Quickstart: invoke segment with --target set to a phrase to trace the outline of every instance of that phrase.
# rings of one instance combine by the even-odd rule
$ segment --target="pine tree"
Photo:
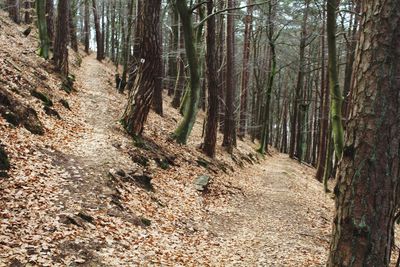
[[[162,67],[161,54],[160,18],[161,0],[150,1],[142,0],[141,7],[141,11],[139,16],[138,27],[139,31],[137,35],[140,39],[138,43],[140,44],[140,62],[138,68],[138,72],[134,81],[132,89],[129,94],[129,99],[122,120],[124,126],[128,133],[134,136],[141,135],[152,103],[154,92],[157,86],[161,86]]]
[[[348,120],[342,160],[338,169],[337,184],[334,191],[336,196],[336,210],[331,241],[329,258],[327,266],[389,266],[393,240],[392,235],[395,214],[398,207],[400,168],[400,119],[399,115],[400,99],[399,95],[400,83],[398,78],[400,74],[400,52],[399,48],[400,38],[400,2],[395,0],[383,1],[372,1],[362,0],[361,4],[362,18],[360,25],[360,36],[354,64],[354,82],[351,111]],[[337,7],[334,2],[332,6]]]
[[[69,30],[69,0],[58,0],[57,15],[56,32],[54,44],[54,54],[53,59],[56,67],[63,75],[68,76],[68,49],[67,49]]]

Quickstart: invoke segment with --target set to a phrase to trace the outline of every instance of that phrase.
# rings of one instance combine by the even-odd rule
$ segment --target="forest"
[[[400,82],[400,1],[310,0],[48,0],[0,0],[0,266],[378,266],[400,266],[400,200]]]

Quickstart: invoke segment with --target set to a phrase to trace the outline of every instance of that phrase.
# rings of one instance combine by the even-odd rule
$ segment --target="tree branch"
[[[199,3],[198,3],[195,5],[190,9],[190,13],[192,13],[198,8],[202,5],[207,3],[211,1],[204,1]]]
[[[271,1],[263,1],[265,2],[256,3],[243,6],[230,8],[223,9],[211,14],[207,16],[202,20],[195,26],[195,29],[202,25],[203,24],[209,19],[214,16],[220,14],[224,12],[236,10],[238,10],[249,7],[256,6],[268,3]]]

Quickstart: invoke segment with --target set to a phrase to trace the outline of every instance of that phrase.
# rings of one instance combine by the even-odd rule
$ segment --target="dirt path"
[[[313,172],[310,168],[300,165],[296,162],[291,160],[285,155],[281,154],[267,159],[265,163],[247,177],[242,177],[242,186],[245,197],[233,201],[226,206],[216,204],[212,209],[209,217],[211,231],[215,233],[221,241],[221,253],[215,256],[216,262],[223,262],[228,258],[227,266],[324,266],[327,253],[331,223],[332,200],[322,192],[321,186],[312,179]]]
[[[240,188],[242,193],[228,199],[214,199],[201,205],[201,211],[196,211],[199,216],[188,217],[196,227],[198,232],[190,233],[178,226],[180,219],[187,220],[179,217],[170,221],[155,218],[164,212],[176,216],[174,209],[164,211],[156,204],[138,200],[138,196],[127,196],[124,211],[117,217],[129,222],[129,206],[136,202],[135,210],[143,204],[152,211],[154,221],[152,227],[145,230],[131,231],[131,225],[124,223],[120,231],[129,232],[129,239],[104,243],[105,224],[99,228],[102,221],[106,224],[113,208],[112,199],[117,193],[114,188],[109,186],[110,179],[107,174],[110,168],[130,169],[133,163],[122,148],[131,146],[130,140],[121,131],[118,124],[125,99],[115,91],[109,79],[112,75],[110,69],[96,60],[94,56],[84,57],[76,82],[79,87],[75,101],[80,105],[78,113],[88,129],[70,143],[64,154],[58,155],[56,163],[64,168],[65,183],[63,193],[59,198],[63,203],[65,214],[76,214],[80,212],[97,216],[97,230],[76,232],[70,241],[63,242],[59,248],[65,257],[73,257],[74,252],[90,266],[160,266],[162,260],[153,254],[159,253],[168,267],[168,262],[177,266],[324,266],[330,229],[331,207],[332,201],[322,191],[321,185],[313,179],[313,170],[289,159],[284,155],[276,155],[267,159],[262,165],[256,165],[240,172],[239,177],[232,178],[233,183]],[[178,256],[175,260],[169,253],[181,255],[188,262],[179,264]],[[161,192],[142,197],[165,198]],[[194,195],[199,203],[203,203],[203,197]],[[175,227],[172,238],[169,227]],[[116,265],[111,264],[112,260],[116,260]],[[152,243],[152,239],[162,243]]]
[[[121,115],[123,96],[118,94],[113,88],[109,81],[112,76],[109,69],[95,59],[94,55],[84,57],[81,67],[76,75],[76,84],[79,88],[76,96],[80,107],[78,113],[82,121],[86,124],[88,131],[83,132],[78,139],[72,141],[64,155],[60,155],[58,164],[65,167],[66,171],[65,176],[68,182],[67,186],[70,193],[65,195],[63,199],[66,207],[72,207],[71,211],[75,211],[80,208],[87,209],[107,208],[108,196],[113,193],[107,185],[108,178],[107,175],[109,170],[118,166],[125,169],[133,162],[119,148],[123,145],[121,140],[117,140],[117,134],[118,129],[117,124]]]

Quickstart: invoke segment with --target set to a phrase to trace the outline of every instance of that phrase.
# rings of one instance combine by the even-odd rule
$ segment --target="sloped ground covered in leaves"
[[[126,102],[126,95],[119,95],[113,87],[112,65],[97,62],[93,56],[84,57],[81,68],[72,64],[72,73],[76,75],[75,90],[71,95],[62,90],[62,79],[55,74],[50,64],[35,55],[37,40],[35,32],[27,37],[20,33],[25,29],[11,24],[2,13],[0,19],[0,64],[0,90],[10,92],[22,103],[34,109],[43,127],[44,135],[34,135],[22,125],[14,126],[0,115],[0,138],[12,160],[8,178],[0,178],[0,266],[80,266],[320,266],[325,261],[332,206],[331,200],[323,194],[320,185],[312,178],[313,170],[290,160],[284,156],[276,153],[264,160],[258,158],[251,143],[240,140],[232,158],[219,147],[216,160],[211,160],[198,151],[204,114],[200,114],[188,145],[180,146],[171,141],[169,136],[180,119],[178,112],[169,106],[170,100],[167,96],[164,103],[165,113],[163,117],[151,113],[142,139],[133,139],[126,135],[118,122]],[[39,90],[52,100],[52,107],[60,116],[46,114],[44,102],[30,95],[32,90]],[[200,175],[209,175],[211,183],[205,192],[196,191],[193,181]],[[60,103],[61,98],[69,103],[70,111]],[[71,52],[72,63],[78,57]],[[9,45],[10,40],[17,44],[14,48]]]

